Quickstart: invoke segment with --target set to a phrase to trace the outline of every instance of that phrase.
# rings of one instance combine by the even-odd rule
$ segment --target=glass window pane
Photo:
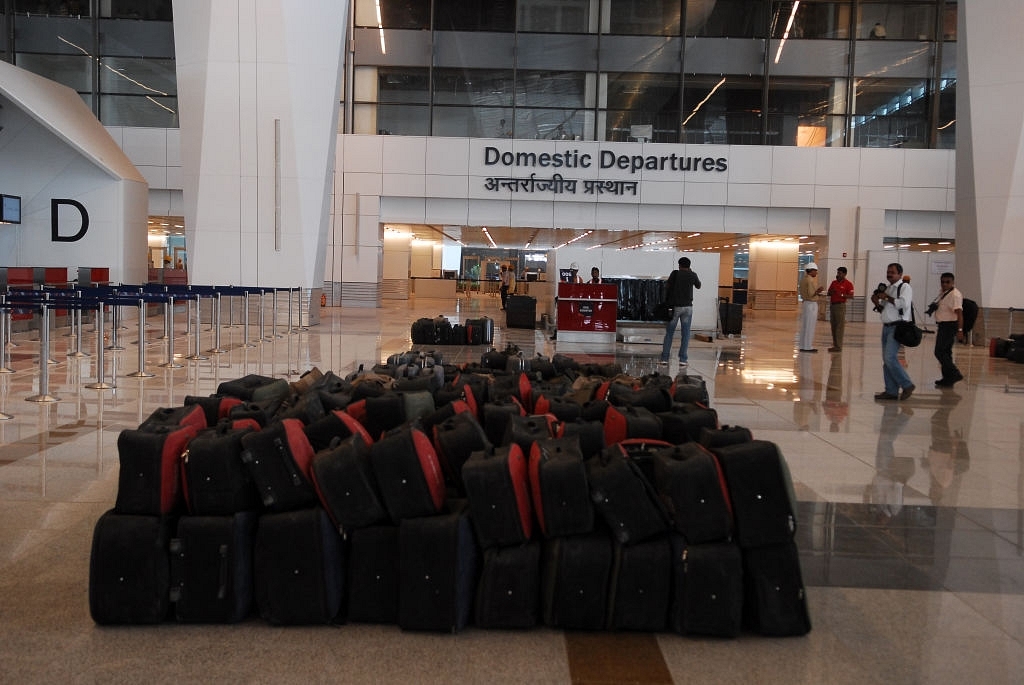
[[[488,107],[435,106],[433,110],[433,126],[432,135],[451,137],[508,137],[512,130],[513,112],[510,108]]]
[[[935,31],[935,3],[863,3],[859,5],[856,34],[858,39],[921,40],[933,40]]]
[[[624,35],[661,35],[678,36],[680,24],[680,0],[610,0],[610,13],[608,33]]]
[[[172,0],[109,0],[109,2],[100,2],[100,16],[104,17],[169,21],[173,20]]]
[[[19,53],[15,56],[17,66],[62,84],[82,93],[91,92],[93,83],[92,60],[85,56]]]
[[[717,0],[713,3],[702,0],[687,0],[687,16],[686,35],[706,37],[735,37],[758,38],[766,37],[768,28],[767,23],[768,9],[767,0]]]
[[[376,107],[376,131],[369,131],[380,135],[408,135],[421,136],[430,135],[430,117],[428,107],[419,105],[393,105],[381,104]]]
[[[679,111],[679,91],[680,79],[678,74],[609,73],[607,79],[607,100],[606,104],[609,109],[636,110],[655,112],[665,110]]]
[[[14,0],[14,9],[16,13],[29,13],[38,15],[61,16],[89,16],[89,0]]]
[[[120,58],[114,57],[104,57],[100,63],[100,91],[104,93],[135,94],[164,96],[176,94],[176,79],[175,64],[173,60]]]
[[[427,69],[401,69],[379,68],[377,73],[378,81],[378,90],[377,97],[379,102],[400,103],[418,103],[425,104],[429,103],[429,73]]]
[[[939,97],[939,111],[937,125],[937,136],[936,147],[940,149],[955,149],[956,145],[956,79],[944,79],[940,82]]]
[[[549,0],[518,0],[518,27],[520,31],[531,32],[584,33],[590,32],[591,16],[590,12],[593,5],[590,0],[562,0],[556,3]]]
[[[788,37],[794,39],[848,39],[852,6],[851,2],[804,1],[797,3],[792,0],[780,1],[772,2],[771,33],[772,38],[783,38],[788,29]]]
[[[511,106],[513,98],[513,72],[509,70],[438,69],[434,73],[434,103],[439,104],[453,104],[477,106]]]
[[[521,139],[588,140],[593,139],[592,113],[576,109],[517,108],[515,113],[514,137]]]
[[[762,88],[760,79],[755,77],[721,77],[714,75],[687,75],[684,84],[681,128],[686,143],[741,144],[761,144],[761,135]]]
[[[515,2],[499,1],[491,0],[434,0],[435,5],[434,18],[434,30],[493,31],[513,32],[515,28]]]
[[[784,146],[818,147],[833,146],[840,147],[845,145],[847,117],[842,115],[826,115],[822,116],[806,115],[798,115],[794,113],[769,113],[767,119],[766,144]]]
[[[585,107],[585,74],[575,73],[521,71],[516,74],[516,106],[561,107],[567,109]]]
[[[100,118],[105,126],[123,126],[173,128],[179,127],[176,98],[132,95],[100,95]]]
[[[633,141],[632,127],[638,125],[652,125],[652,137],[649,142],[670,143],[679,142],[679,131],[678,127],[679,115],[678,111],[663,111],[659,112],[608,110],[605,117],[605,123],[604,140],[615,141]]]
[[[854,145],[860,147],[927,147],[929,139],[928,122],[929,101],[928,82],[903,79],[861,79],[856,82],[853,124]]]

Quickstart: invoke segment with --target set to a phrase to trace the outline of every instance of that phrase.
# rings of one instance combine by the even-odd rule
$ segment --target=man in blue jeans
[[[890,263],[887,267],[886,277],[889,285],[881,284],[872,295],[871,300],[876,311],[880,313],[882,324],[883,371],[885,390],[875,394],[875,400],[906,400],[913,394],[915,386],[898,358],[900,344],[895,338],[895,323],[900,320],[912,321],[912,291],[909,282],[903,282],[903,266],[898,263]]]
[[[661,357],[661,364],[668,364],[675,330],[677,325],[681,325],[682,338],[678,357],[681,365],[686,365],[688,361],[688,344],[691,333],[691,326],[693,310],[693,288],[701,288],[701,283],[697,275],[690,269],[691,261],[686,257],[681,257],[678,261],[678,269],[672,272],[666,285],[665,303],[672,307],[672,314],[667,324]]]

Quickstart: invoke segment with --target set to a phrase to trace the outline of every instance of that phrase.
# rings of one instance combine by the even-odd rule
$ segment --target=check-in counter
[[[412,278],[414,296],[422,298],[441,298],[454,299],[457,295],[457,281],[453,279],[429,278]]]
[[[580,284],[560,282],[558,286],[557,315],[558,341],[614,343],[616,339],[616,324],[618,309],[618,289],[616,284]]]

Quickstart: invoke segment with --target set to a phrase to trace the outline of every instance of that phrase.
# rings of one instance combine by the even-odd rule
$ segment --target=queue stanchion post
[[[154,377],[153,373],[145,371],[145,311],[146,305],[145,300],[140,298],[138,302],[138,370],[134,372],[127,374],[127,377],[142,378]]]
[[[215,294],[215,306],[212,313],[212,327],[214,331],[214,347],[207,352],[218,354],[222,353],[226,351],[221,344],[221,331],[222,293],[218,290]]]
[[[98,303],[96,315],[96,327],[97,349],[96,357],[97,379],[95,382],[87,384],[84,387],[91,389],[113,389],[115,385],[107,383],[104,378],[105,370],[104,348],[103,344],[104,334],[104,303],[102,300]]]
[[[194,327],[194,352],[186,358],[190,360],[200,361],[209,359],[209,357],[202,354],[201,349],[201,303],[202,297],[200,293],[195,293],[195,318]]]
[[[10,357],[7,344],[8,338],[9,324],[12,313],[12,308],[8,305],[6,295],[0,295],[0,312],[2,312],[2,319],[0,319],[0,374],[12,374],[14,370],[10,368],[9,363]]]
[[[165,312],[165,327],[167,343],[167,358],[165,362],[159,365],[162,368],[183,368],[182,364],[175,361],[174,356],[174,341],[173,316],[174,296],[169,294],[164,306]]]
[[[40,341],[40,358],[39,390],[38,394],[27,397],[26,401],[41,403],[52,403],[60,399],[49,394],[49,342],[50,338],[49,321],[49,302],[45,295],[43,302],[39,305],[41,310]]]
[[[249,312],[250,308],[249,289],[246,289],[241,298],[243,309],[243,338],[242,347],[249,348],[256,347],[250,340],[249,335]]]
[[[293,288],[289,288],[288,293],[288,321],[287,334],[294,334],[298,331],[294,328],[293,319],[293,312],[294,290]]]
[[[73,326],[74,332],[75,348],[67,354],[69,357],[82,358],[92,356],[83,350],[82,335],[83,326],[82,315],[83,307],[81,302],[82,294],[80,290],[76,294],[78,300],[77,305],[70,313],[70,317],[73,322],[77,320],[77,324]]]
[[[259,298],[258,327],[259,327],[259,339],[262,343],[266,339],[265,332],[265,295],[266,289],[261,287],[258,294]]]
[[[107,350],[118,351],[126,349],[119,343],[119,333],[121,318],[121,304],[116,304],[111,307],[111,321],[110,344],[106,348]]]
[[[278,301],[279,288],[275,288],[273,293],[272,328],[272,338],[280,338],[283,336],[277,332],[277,328],[279,316],[279,299]]]

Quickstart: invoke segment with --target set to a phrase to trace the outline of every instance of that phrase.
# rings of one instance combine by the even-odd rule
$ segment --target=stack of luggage
[[[563,629],[661,631],[731,637],[746,629],[765,635],[802,635],[811,630],[797,552],[792,487],[785,461],[774,443],[755,440],[747,429],[721,426],[702,379],[693,375],[628,377],[615,365],[582,364],[563,355],[529,358],[510,348],[461,367],[447,366],[436,351],[411,350],[343,377],[313,369],[294,383],[256,375],[221,384],[213,397],[188,397],[185,406],[160,410],[117,440],[121,469],[116,503],[96,524],[90,567],[89,599],[92,616],[100,624],[243,621],[255,614],[274,625],[362,622],[396,624],[406,630],[456,632],[471,624],[484,628],[529,628],[540,624]]]

